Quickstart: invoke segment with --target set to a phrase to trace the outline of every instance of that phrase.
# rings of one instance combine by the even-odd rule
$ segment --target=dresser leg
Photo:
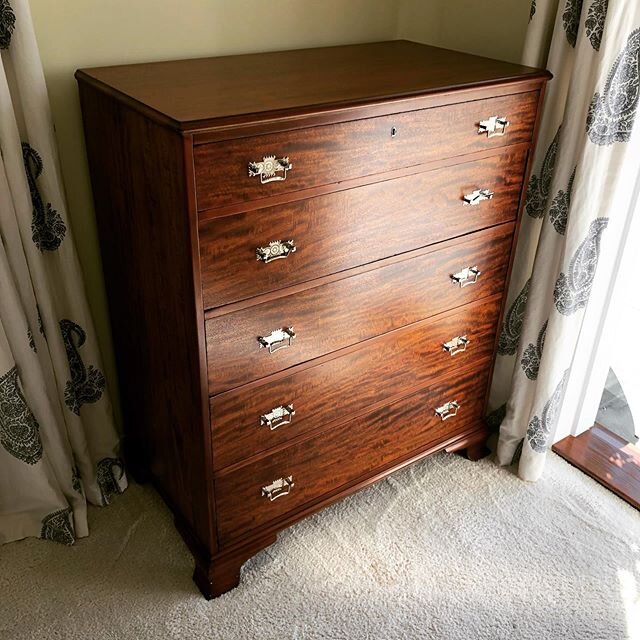
[[[208,564],[200,564],[197,559],[193,577],[194,581],[206,599],[213,599],[239,586],[241,566],[249,559],[263,549],[277,541],[277,537],[275,533],[268,536],[248,541],[243,545],[227,551],[222,551],[214,556]]]
[[[194,569],[193,579],[198,588],[207,600],[215,598],[233,589],[239,585],[240,577],[241,563],[234,565],[219,563],[213,563],[208,569],[204,569],[198,566]]]

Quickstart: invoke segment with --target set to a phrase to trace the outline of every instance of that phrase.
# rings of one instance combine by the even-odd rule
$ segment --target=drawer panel
[[[203,295],[205,308],[214,307],[347,269],[515,219],[518,207],[527,153],[526,148],[519,147],[485,159],[263,209],[201,222],[199,229]],[[296,249],[285,258],[264,262],[256,258],[256,248],[267,247],[273,240],[294,241]],[[466,205],[463,197],[479,189],[487,189],[494,193],[493,199],[481,201],[477,206]]]
[[[368,341],[356,351],[256,387],[242,388],[213,397],[210,402],[212,422],[214,469],[220,469],[331,423],[339,423],[352,416],[366,412],[372,405],[390,401],[440,376],[452,373],[481,361],[489,361],[493,353],[497,323],[502,299],[494,297],[488,301],[483,300],[463,307],[456,312],[430,320],[426,320]],[[469,341],[465,349],[452,354],[444,350],[443,345],[456,336],[465,336]],[[287,407],[285,411],[275,412],[272,423],[267,425],[274,408]]]
[[[198,209],[202,210],[266,198],[271,196],[407,167],[439,159],[531,141],[539,93],[535,91],[361,120],[201,145],[194,148],[197,200]],[[293,168],[286,173],[286,179],[263,184],[261,176],[249,176],[249,163],[262,161],[267,156],[288,157]],[[510,123],[504,135],[479,134],[479,123],[492,116],[507,117]],[[275,177],[284,177],[284,172],[278,172]]]
[[[206,323],[206,332],[209,388],[211,394],[216,394],[298,364],[482,298],[503,292],[515,223],[507,223],[440,246],[435,245],[425,253],[412,258],[397,261],[379,268],[210,319]],[[270,353],[268,349],[260,347],[259,336],[268,336],[274,331],[292,327],[296,335],[289,346]],[[476,283],[462,288],[453,282],[452,275],[475,265],[482,271]]]
[[[408,456],[412,453],[453,436],[481,420],[489,371],[488,363],[446,381],[442,381],[398,401],[273,454],[256,462],[215,477],[215,486],[219,539],[223,545],[236,534],[257,528],[302,506]],[[277,479],[292,477],[293,485],[288,495],[282,495],[271,502],[261,491]],[[435,410],[453,399],[461,405],[456,415],[444,421],[435,414]]]

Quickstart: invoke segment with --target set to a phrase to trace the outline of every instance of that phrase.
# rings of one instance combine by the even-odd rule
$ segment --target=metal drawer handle
[[[272,502],[281,497],[288,495],[294,486],[293,477],[289,476],[287,477],[278,479],[266,486],[262,487],[261,494],[262,496],[267,498]]]
[[[283,157],[278,159],[274,156],[264,156],[262,161],[248,163],[248,173],[249,177],[260,176],[262,185],[274,181],[281,181],[286,180],[287,172],[291,170],[293,166],[288,157]],[[276,175],[282,173],[285,175]]]
[[[295,339],[296,335],[292,327],[288,327],[286,328],[278,329],[271,332],[271,334],[266,336],[258,336],[257,340],[261,348],[267,348],[271,354],[280,349],[291,346],[293,340]]]
[[[451,357],[459,353],[466,351],[467,347],[470,342],[466,335],[461,336],[453,337],[450,341],[443,343],[443,351],[448,352]]]
[[[292,253],[296,252],[296,247],[293,240],[289,240],[287,241],[276,241],[270,242],[268,246],[256,248],[256,254],[257,260],[265,263],[269,263],[275,260],[287,258]]]
[[[478,134],[481,135],[486,133],[488,138],[505,135],[507,127],[511,124],[506,117],[492,116],[486,120],[480,121],[479,125]]]
[[[452,275],[451,279],[454,284],[458,284],[462,288],[469,285],[475,284],[478,280],[478,278],[481,273],[477,266],[472,267],[468,267],[464,269],[459,272]]]
[[[451,401],[435,409],[435,414],[443,421],[448,419],[457,415],[460,405],[455,401]]]
[[[272,409],[271,411],[260,416],[260,425],[269,427],[271,431],[275,430],[281,426],[290,424],[295,413],[294,406],[290,404],[288,405],[283,405]]]
[[[477,189],[472,192],[464,196],[463,199],[465,205],[475,206],[486,200],[492,200],[496,193],[488,189]]]

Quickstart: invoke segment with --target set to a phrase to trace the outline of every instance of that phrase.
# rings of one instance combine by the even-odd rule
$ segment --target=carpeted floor
[[[201,598],[191,580],[192,562],[161,500],[150,487],[133,486],[109,508],[91,510],[91,536],[68,548],[46,541],[28,540],[0,547],[0,637],[4,640],[87,639],[238,639],[283,640],[307,638],[404,640],[413,638],[570,640],[640,638],[640,514],[556,456],[550,456],[545,477],[536,484],[527,484],[487,460],[474,464],[457,456],[442,454],[413,466],[282,533],[278,542],[245,565],[240,588],[210,603]]]

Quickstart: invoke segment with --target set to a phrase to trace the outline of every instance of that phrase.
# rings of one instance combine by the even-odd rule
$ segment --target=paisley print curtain
[[[102,506],[127,486],[118,451],[118,441],[92,323],[66,211],[44,78],[27,0],[0,0],[0,239],[0,541],[4,543],[31,535],[68,544],[87,534],[86,502]]]
[[[640,98],[640,2],[636,0],[533,0],[524,55],[524,64],[545,65],[555,74],[548,88],[538,145],[528,189],[506,312],[500,338],[490,404],[500,428],[497,456],[499,463],[505,465],[519,461],[519,475],[526,480],[537,480],[543,471],[545,453],[553,442],[573,357],[580,345],[580,331],[597,267],[603,238],[611,217],[630,208],[635,178],[640,171],[640,128],[637,124]]]

